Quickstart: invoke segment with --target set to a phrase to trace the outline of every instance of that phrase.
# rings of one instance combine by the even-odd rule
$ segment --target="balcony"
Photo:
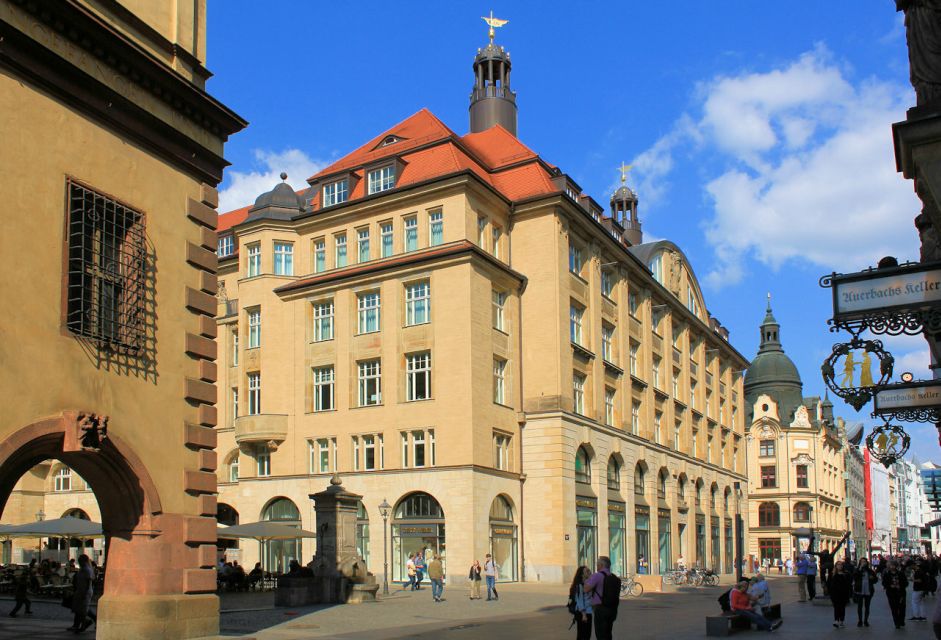
[[[236,442],[239,444],[246,443],[274,442],[279,443],[284,441],[287,437],[288,419],[287,414],[256,414],[236,417],[234,428]]]

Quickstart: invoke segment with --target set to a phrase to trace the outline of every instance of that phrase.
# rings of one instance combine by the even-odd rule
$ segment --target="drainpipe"
[[[525,277],[519,286],[519,318],[517,331],[518,335],[518,355],[519,367],[518,396],[519,410],[518,414],[519,438],[518,446],[519,454],[520,510],[519,544],[520,552],[520,582],[526,582],[524,507],[524,485],[527,477],[524,472],[523,443],[523,435],[526,423],[523,401],[524,394],[523,387],[523,365],[522,361],[523,347],[522,296],[529,282]],[[512,260],[512,252],[509,256]]]

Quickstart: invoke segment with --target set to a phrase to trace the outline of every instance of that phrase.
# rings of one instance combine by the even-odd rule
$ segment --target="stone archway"
[[[98,440],[84,438],[91,414],[75,411],[65,411],[15,430],[0,442],[0,515],[18,479],[32,467],[43,460],[55,459],[70,467],[85,480],[94,493],[100,508],[106,548],[106,572],[104,592],[99,602],[97,634],[98,638],[151,637],[169,637],[177,633],[177,622],[207,631],[196,635],[211,635],[218,631],[218,598],[213,594],[187,594],[187,580],[203,549],[186,544],[192,526],[181,514],[165,514],[153,479],[140,458],[118,436],[98,430]],[[209,520],[215,538],[215,521]],[[184,612],[184,601],[190,607]]]

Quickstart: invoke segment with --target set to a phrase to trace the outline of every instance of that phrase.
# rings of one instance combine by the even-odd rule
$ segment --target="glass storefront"
[[[298,538],[285,540],[271,540],[262,543],[262,556],[264,568],[268,571],[275,573],[287,573],[291,559],[301,561],[302,541]],[[272,501],[265,509],[262,520],[276,522],[283,525],[300,529],[301,527],[300,514],[295,504],[287,498],[279,498]]]
[[[499,569],[497,579],[501,581],[517,581],[517,528],[514,521],[512,506],[507,498],[501,495],[495,498],[490,508],[490,552]]]
[[[710,530],[711,534],[711,563],[708,568],[720,573],[721,569],[721,544],[719,535],[720,533],[719,517],[712,517]]]
[[[392,577],[393,581],[408,582],[406,566],[411,554],[421,553],[425,556],[431,554],[443,557],[443,565],[446,561],[445,522],[444,514],[437,500],[425,493],[419,492],[410,495],[399,502],[395,509],[392,524],[392,548],[393,568]]]
[[[593,498],[576,496],[576,512],[577,556],[577,563],[591,568],[595,566],[597,558],[597,501]]]
[[[733,529],[732,520],[726,517],[724,526],[725,532],[724,540],[725,544],[725,564],[724,562],[725,573],[734,573],[734,567],[733,552],[734,546]]]
[[[650,545],[650,517],[649,508],[645,506],[635,506],[635,554],[636,570],[637,574],[649,574]]]
[[[626,522],[625,507],[624,503],[609,502],[608,507],[609,549],[609,557],[611,561],[611,569],[618,575],[626,575]]]
[[[661,574],[668,572],[673,568],[672,561],[671,534],[671,522],[670,511],[667,509],[658,509],[658,569]]]
[[[705,529],[705,515],[697,515],[696,518],[695,530],[696,540],[696,551],[695,564],[701,568],[706,568],[706,552]]]

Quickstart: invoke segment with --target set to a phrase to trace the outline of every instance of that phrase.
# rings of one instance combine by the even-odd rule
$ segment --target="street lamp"
[[[741,482],[735,481],[734,486],[736,501],[735,543],[736,549],[736,576],[737,582],[741,582],[743,578],[743,546],[744,525],[741,513],[741,501],[742,495]]]
[[[387,530],[387,521],[391,511],[391,506],[385,498],[379,506],[379,510],[383,520],[383,538],[384,560],[384,572],[383,595],[389,595],[388,578],[388,548],[387,543],[388,539]]]

